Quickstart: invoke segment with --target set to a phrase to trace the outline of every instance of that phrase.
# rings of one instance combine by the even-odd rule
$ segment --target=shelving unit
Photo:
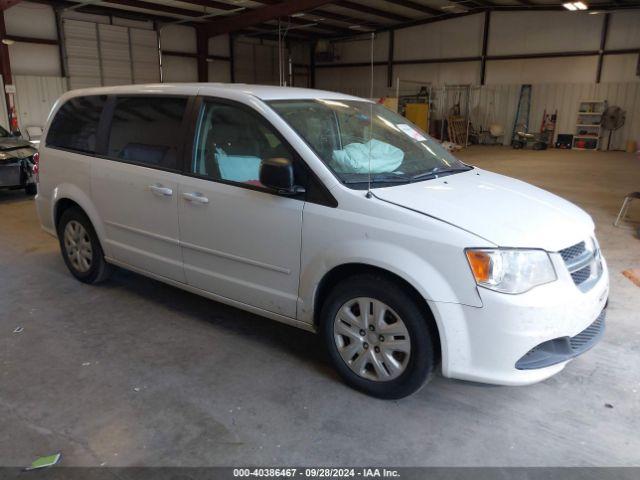
[[[579,150],[599,150],[602,135],[601,118],[607,106],[607,101],[582,101],[579,105],[575,130],[572,142],[572,149]]]

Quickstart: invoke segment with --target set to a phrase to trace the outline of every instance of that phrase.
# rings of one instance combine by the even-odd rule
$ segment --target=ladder
[[[529,118],[532,92],[532,84],[523,84],[521,87],[517,110],[512,132],[512,143],[516,138],[516,133],[520,131],[521,132],[528,133]]]

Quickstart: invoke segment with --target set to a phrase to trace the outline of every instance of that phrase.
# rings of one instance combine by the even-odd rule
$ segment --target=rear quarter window
[[[73,98],[64,103],[57,112],[49,128],[46,140],[47,147],[55,147],[83,153],[94,154],[96,149],[98,126],[102,112],[107,100],[107,95],[91,96]]]

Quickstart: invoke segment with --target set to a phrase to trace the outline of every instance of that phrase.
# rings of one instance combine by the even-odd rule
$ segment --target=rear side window
[[[48,147],[56,147],[84,153],[95,153],[99,120],[104,106],[107,100],[107,96],[88,96],[73,98],[67,101],[57,112],[49,128],[46,143]]]
[[[147,97],[117,97],[112,120],[107,153],[109,157],[157,168],[174,170],[178,168],[178,161],[182,140],[182,125],[187,103],[187,98],[163,97],[159,96]]]

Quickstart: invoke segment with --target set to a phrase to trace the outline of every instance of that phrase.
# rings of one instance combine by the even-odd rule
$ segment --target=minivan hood
[[[542,248],[548,251],[557,251],[580,242],[592,234],[594,227],[591,217],[577,206],[551,193],[516,179],[475,168],[468,171],[435,179],[391,187],[375,189],[375,197],[439,219],[475,234],[499,246],[526,248]]]

